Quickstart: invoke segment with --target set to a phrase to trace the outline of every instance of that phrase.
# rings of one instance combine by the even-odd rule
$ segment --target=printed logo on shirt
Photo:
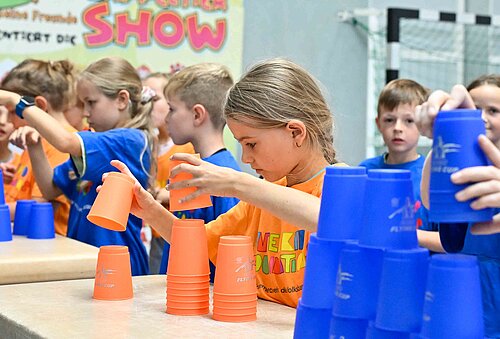
[[[93,182],[91,181],[83,180],[79,180],[76,186],[77,192],[84,195],[84,196],[88,194],[90,191],[93,185]]]
[[[266,275],[273,274],[294,273],[304,268],[306,259],[304,252],[305,230],[299,230],[295,232],[272,233],[268,232],[265,233],[259,232],[257,239],[257,251],[255,258],[256,272],[260,271]]]

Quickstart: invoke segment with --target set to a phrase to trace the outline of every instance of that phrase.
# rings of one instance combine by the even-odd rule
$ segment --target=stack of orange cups
[[[210,272],[209,268],[208,249],[204,220],[194,219],[178,219],[173,222],[170,252],[167,271],[167,281],[166,312],[170,314],[179,315],[203,315],[209,313],[209,289],[210,285],[209,276]]]
[[[247,236],[224,236],[220,238],[218,249],[213,298],[213,319],[220,321],[235,322],[239,322],[252,321],[256,320],[257,304],[257,296],[255,270],[255,262],[251,237]]]

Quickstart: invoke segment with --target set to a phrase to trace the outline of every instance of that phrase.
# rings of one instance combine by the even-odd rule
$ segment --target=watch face
[[[30,96],[23,96],[21,97],[21,101],[23,101],[26,106],[33,106],[35,103],[35,98]]]

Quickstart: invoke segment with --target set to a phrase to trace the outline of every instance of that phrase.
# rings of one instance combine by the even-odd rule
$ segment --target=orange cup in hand
[[[214,295],[218,293],[226,294],[247,295],[256,295],[255,260],[250,236],[222,236],[219,241],[217,257],[216,270],[214,285]]]
[[[170,194],[169,211],[177,211],[190,210],[212,206],[210,195],[206,194],[203,194],[191,200],[182,203],[178,201],[197,190],[195,186],[181,189],[169,190]],[[194,178],[192,175],[186,172],[182,172],[173,177],[169,177],[169,182],[173,183]],[[177,160],[170,160],[170,172],[175,167],[182,163],[186,163],[188,162]],[[199,154],[195,154],[195,156],[199,157]]]
[[[107,229],[118,231],[125,231],[126,229],[132,201],[133,197],[133,192],[134,180],[127,175],[119,172],[110,172],[103,184],[97,196],[87,217],[90,222]]]
[[[133,297],[133,292],[131,268],[129,251],[127,246],[119,246],[111,245],[109,246],[101,246],[98,255],[94,288],[93,298],[101,300],[125,300]]]

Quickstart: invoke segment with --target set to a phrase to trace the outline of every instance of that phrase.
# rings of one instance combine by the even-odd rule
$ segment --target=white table
[[[165,313],[166,305],[166,279],[163,275],[133,277],[134,298],[126,301],[100,301],[92,299],[94,279],[89,279],[0,286],[0,333],[3,338],[104,338],[108,339],[123,338],[191,338],[195,337],[210,338],[292,338],[295,318],[295,309],[267,301],[259,300],[258,305],[257,321],[240,323],[219,322],[212,319],[210,314],[202,316],[176,316]]]
[[[13,236],[13,240],[8,242],[0,242],[0,284],[5,284],[62,280],[88,278],[94,278],[99,248],[62,236],[56,235],[55,239],[47,239],[41,240],[29,239],[23,236]]]

